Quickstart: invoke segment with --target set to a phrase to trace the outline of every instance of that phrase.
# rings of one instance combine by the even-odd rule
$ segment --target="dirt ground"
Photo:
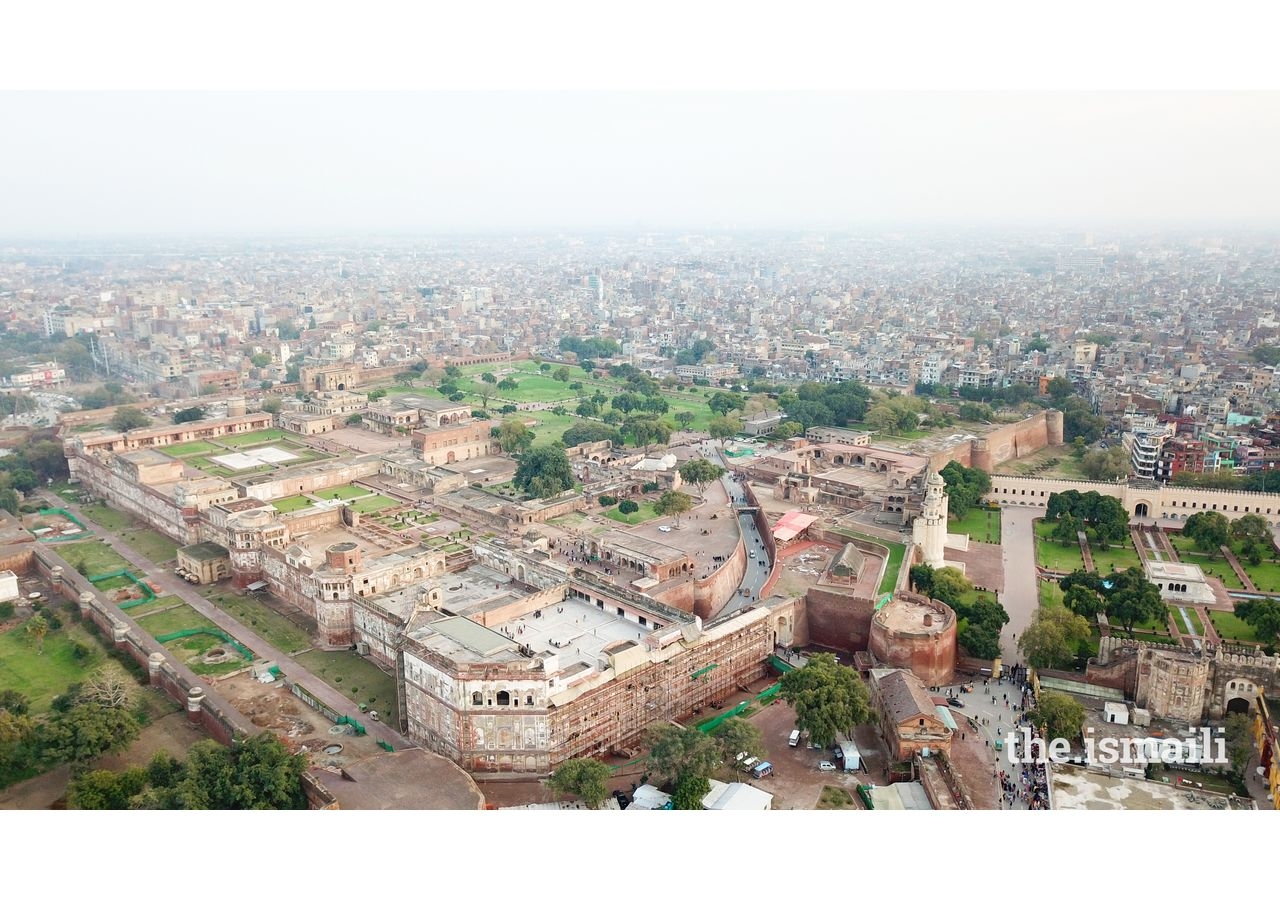
[[[369,735],[361,736],[350,733],[346,726],[336,726],[321,714],[293,695],[281,680],[266,684],[260,683],[247,671],[217,682],[214,689],[255,725],[270,730],[292,747],[303,747],[310,752],[312,765],[338,767],[384,752]],[[336,752],[325,752],[328,747],[341,747]]]

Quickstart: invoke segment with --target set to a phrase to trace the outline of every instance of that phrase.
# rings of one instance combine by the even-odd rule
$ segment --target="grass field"
[[[368,490],[350,485],[343,485],[338,487],[311,492],[316,496],[325,499],[333,500],[336,499],[353,499],[366,496],[370,493]]]
[[[948,521],[948,532],[955,534],[968,534],[971,540],[997,544],[1001,542],[1001,515],[999,510],[990,510],[983,508],[971,508],[963,518]]]
[[[1209,615],[1215,629],[1223,640],[1233,641],[1257,642],[1258,638],[1253,626],[1243,621],[1233,613],[1218,611],[1210,611]]]
[[[620,512],[616,505],[604,512],[604,517],[629,525],[635,525],[658,517],[659,514],[654,511],[653,504],[643,500],[639,505],[639,511],[625,515]]]
[[[362,499],[356,501],[351,504],[352,509],[361,513],[371,513],[392,507],[402,505],[401,501],[396,500],[392,498],[374,495],[376,496],[367,496]]]
[[[350,651],[327,651],[311,650],[294,657],[295,661],[356,702],[367,704],[387,722],[395,722],[396,695],[394,679],[372,663]]]
[[[1075,541],[1065,547],[1050,537],[1057,524],[1037,521],[1034,527],[1036,535],[1036,562],[1043,567],[1056,571],[1068,572],[1083,569],[1083,559],[1078,545]]]
[[[293,653],[311,646],[306,631],[253,598],[232,594],[223,594],[210,597],[211,601],[241,621],[262,638],[284,653]]]
[[[1106,550],[1099,549],[1096,542],[1090,541],[1090,547],[1096,569],[1099,573],[1106,573],[1114,570],[1119,571],[1131,567],[1142,568],[1141,560],[1133,546],[1131,538],[1126,535],[1123,545],[1113,544]]]
[[[314,503],[310,499],[304,496],[295,496],[273,501],[272,505],[281,512],[291,512],[306,508]]]
[[[134,617],[138,624],[152,636],[156,636],[193,628],[215,628],[213,624],[201,614],[185,604],[164,611],[146,615],[138,615]]]
[[[102,541],[84,541],[58,545],[57,552],[70,566],[79,572],[82,567],[89,577],[111,571],[130,568],[129,563]]]
[[[887,548],[889,552],[885,571],[879,586],[880,594],[894,591],[905,554],[905,545],[871,537],[845,528],[832,528],[831,530],[837,533],[867,541],[878,545]]]
[[[237,448],[262,444],[287,438],[290,434],[282,429],[274,428],[269,428],[258,431],[235,435],[228,435],[217,438],[220,443],[227,447]]]
[[[1044,607],[1063,607],[1063,592],[1059,586],[1055,583],[1046,581],[1038,581],[1039,606]]]
[[[180,458],[188,456],[208,454],[223,451],[217,445],[204,441],[197,440],[180,444],[159,448],[160,452],[171,457]]]
[[[164,563],[175,559],[179,546],[177,542],[162,534],[143,528],[124,534],[125,540],[131,544],[133,548],[155,564]]]
[[[135,523],[132,517],[123,511],[117,510],[102,503],[95,503],[81,507],[81,515],[94,523],[112,531],[118,531],[133,527]]]
[[[1220,553],[1216,551],[1207,554],[1196,547],[1194,541],[1180,535],[1170,535],[1170,539],[1183,561],[1199,565],[1207,571],[1211,569],[1231,589],[1243,589],[1244,585]],[[1270,593],[1280,593],[1280,564],[1265,557],[1257,566],[1251,565],[1241,556],[1241,545],[1239,541],[1231,541],[1230,546],[1238,561],[1253,583],[1257,590]]]
[[[80,625],[72,622],[55,631],[50,631],[44,639],[43,652],[38,654],[19,626],[0,635],[0,689],[14,689],[25,695],[31,703],[31,713],[40,714],[47,712],[53,699],[73,683],[82,681],[105,664],[120,666],[109,659],[97,640]],[[76,644],[88,648],[89,653],[83,661],[75,659],[74,652]]]
[[[1187,618],[1192,625],[1189,631],[1187,625],[1179,608],[1173,607],[1170,611],[1176,627],[1179,633],[1194,636],[1200,636],[1200,628],[1198,617],[1195,613],[1194,609],[1187,609]]]

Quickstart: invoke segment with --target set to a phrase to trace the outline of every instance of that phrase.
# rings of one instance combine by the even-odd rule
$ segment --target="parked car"
[[[965,706],[964,701],[957,697],[952,697],[947,699],[947,703],[951,706],[959,708],[963,708]]]
[[[658,527],[659,532],[668,533],[673,529],[669,526],[663,525]]]
[[[837,771],[837,766],[832,762],[828,760],[823,760],[818,765],[818,770],[826,772]]]

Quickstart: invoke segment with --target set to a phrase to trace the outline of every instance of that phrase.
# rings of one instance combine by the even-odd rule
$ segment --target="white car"
[[[671,526],[662,525],[658,527],[659,532],[667,533],[672,530]]]
[[[824,760],[819,763],[818,766],[819,771],[830,772],[837,771],[836,765],[830,761]]]

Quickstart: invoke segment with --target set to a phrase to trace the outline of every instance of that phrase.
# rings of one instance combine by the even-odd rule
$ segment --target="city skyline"
[[[577,92],[255,93],[11,93],[0,95],[0,108],[20,139],[0,149],[0,187],[7,199],[0,221],[1,239],[419,234],[561,230],[844,230],[975,227],[1102,229],[1271,228],[1280,188],[1266,170],[1280,142],[1280,93],[1222,92]]]

